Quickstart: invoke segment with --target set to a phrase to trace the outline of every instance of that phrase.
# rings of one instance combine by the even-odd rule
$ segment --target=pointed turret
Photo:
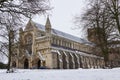
[[[51,24],[49,19],[49,15],[47,18],[47,20],[45,25],[45,29],[47,33],[50,33],[51,31]]]
[[[32,30],[36,27],[34,27],[34,21],[33,23],[32,18],[30,18],[24,30],[26,31],[27,30]]]

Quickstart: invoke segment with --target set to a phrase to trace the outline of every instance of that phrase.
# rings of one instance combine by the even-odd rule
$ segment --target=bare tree
[[[105,6],[110,12],[109,16],[110,14],[111,16],[111,18],[115,20],[114,21],[116,25],[112,27],[116,27],[118,29],[119,33],[120,36],[120,0],[101,0],[102,2],[102,4],[103,2]]]
[[[16,38],[19,29],[22,25],[24,18],[29,18],[32,16],[30,15],[40,14],[40,15],[44,14],[49,10],[50,10],[49,4],[48,0],[0,0],[0,34],[1,42],[0,40],[2,47],[1,45],[0,52],[0,53],[6,55],[8,58],[8,65],[7,69],[8,73],[10,71],[11,57],[13,54],[14,56],[13,51],[14,51],[13,48],[14,50],[13,46],[17,37]]]
[[[109,10],[104,4],[101,0],[94,0],[91,4],[90,2],[90,7],[83,16],[81,19],[79,16],[75,18],[76,22],[76,23],[80,24],[82,22],[80,22],[81,20],[84,24],[84,28],[89,30],[93,30],[93,33],[92,34],[88,34],[88,38],[89,36],[93,36],[94,37],[94,41],[92,42],[96,43],[96,46],[100,49],[100,53],[101,51],[103,58],[104,56],[105,66],[108,66],[109,64],[109,50],[111,42],[114,38],[111,38],[115,35],[113,33],[117,34],[116,33],[116,29],[112,26],[115,26],[114,21],[115,20],[110,17],[113,15],[110,15],[110,11]]]
[[[15,41],[17,37],[14,37],[17,35],[15,35],[17,32],[19,28],[17,23],[15,22],[18,21],[14,18],[6,14],[5,16],[7,16],[3,18],[5,19],[1,21],[5,22],[5,25],[1,25],[0,29],[1,27],[0,31],[1,35],[0,33],[1,43],[2,47],[0,49],[0,53],[3,54],[8,57],[8,65],[7,69],[9,72],[10,68],[11,61],[11,57],[13,54],[14,48],[12,48],[14,45],[14,41]]]

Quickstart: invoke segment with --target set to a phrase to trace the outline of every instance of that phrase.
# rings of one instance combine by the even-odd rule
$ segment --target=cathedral
[[[14,46],[15,50],[14,49],[14,54],[12,57],[12,61],[11,66],[18,68],[25,69],[38,69],[42,68],[53,69],[68,69],[87,68],[100,68],[104,66],[104,58],[99,55],[96,54],[99,54],[95,50],[94,43],[90,42],[90,41],[79,38],[64,32],[57,30],[53,28],[48,17],[45,25],[42,25],[33,21],[30,19],[25,27],[24,31],[22,28],[19,31],[19,42]]]

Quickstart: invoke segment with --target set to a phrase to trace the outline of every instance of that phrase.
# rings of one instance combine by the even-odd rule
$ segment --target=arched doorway
[[[28,59],[25,59],[24,64],[24,69],[28,69],[29,68],[29,64]]]
[[[41,66],[41,60],[38,60],[37,66],[38,70]]]

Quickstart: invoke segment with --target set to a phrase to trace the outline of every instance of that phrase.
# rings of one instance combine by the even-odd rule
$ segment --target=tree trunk
[[[104,56],[105,67],[108,67],[108,61],[107,56]]]
[[[10,48],[9,51],[8,63],[7,71],[9,72],[10,71],[11,59],[11,50],[10,49],[12,48],[8,47]]]
[[[105,54],[104,52],[104,57],[105,67],[109,67],[109,56],[107,52]]]
[[[10,30],[9,37],[9,52],[8,61],[7,72],[10,72],[11,65],[11,61],[12,49],[12,32]]]

